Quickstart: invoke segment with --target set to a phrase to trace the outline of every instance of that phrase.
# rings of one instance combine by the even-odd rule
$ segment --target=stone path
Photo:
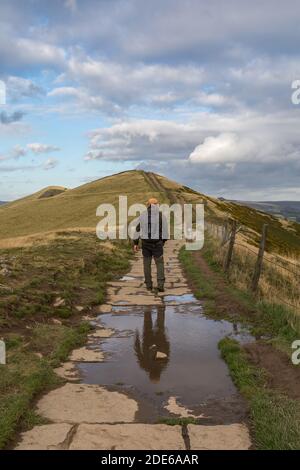
[[[99,346],[99,338],[108,338],[113,334],[112,330],[101,328],[95,323],[96,327],[89,336],[87,345],[72,352],[68,361],[56,370],[57,374],[67,380],[65,384],[41,398],[36,406],[37,413],[48,420],[49,424],[38,426],[22,434],[16,449],[48,449],[52,450],[65,449],[107,449],[133,450],[138,449],[156,450],[213,449],[249,449],[251,443],[247,427],[241,423],[214,426],[196,425],[190,424],[186,426],[157,424],[146,424],[134,422],[139,407],[137,402],[123,393],[108,390],[104,387],[97,385],[90,385],[78,383],[80,379],[76,364],[80,362],[101,362],[106,359]],[[140,252],[132,263],[130,272],[123,279],[109,283],[107,303],[99,307],[99,313],[107,313],[117,306],[136,306],[161,305],[165,302],[172,303],[172,296],[187,296],[191,294],[178,260],[179,242],[169,241],[166,246],[165,253],[166,277],[166,291],[162,294],[157,295],[147,292],[143,283],[143,275],[142,258]]]

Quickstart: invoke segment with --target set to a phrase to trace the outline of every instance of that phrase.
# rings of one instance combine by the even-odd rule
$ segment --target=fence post
[[[232,260],[233,250],[235,242],[237,227],[237,221],[233,219],[232,224],[230,237],[228,250],[225,258],[224,265],[224,271],[225,273],[228,272]]]
[[[253,275],[252,279],[251,288],[252,292],[256,293],[258,288],[259,281],[262,269],[264,253],[265,249],[268,224],[264,224],[263,226],[258,255]]]

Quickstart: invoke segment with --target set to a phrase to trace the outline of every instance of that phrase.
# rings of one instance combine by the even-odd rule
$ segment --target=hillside
[[[281,217],[289,219],[293,221],[300,222],[300,201],[249,201],[231,200],[231,202],[235,203],[256,209],[256,210],[264,212],[269,213],[277,217]]]
[[[97,223],[96,210],[101,203],[110,203],[117,204],[119,195],[127,195],[129,205],[133,203],[145,203],[150,196],[156,197],[162,202],[178,203],[204,202],[206,206],[206,218],[220,223],[229,216],[235,217],[251,230],[251,242],[256,245],[259,240],[259,234],[264,223],[268,223],[270,227],[268,239],[269,249],[284,252],[299,252],[300,224],[283,220],[248,207],[227,201],[223,201],[207,196],[157,174],[133,170],[106,177],[73,189],[68,189],[56,186],[48,187],[32,195],[7,204],[0,208],[0,239],[24,236],[51,231],[64,230],[72,228],[95,228]]]

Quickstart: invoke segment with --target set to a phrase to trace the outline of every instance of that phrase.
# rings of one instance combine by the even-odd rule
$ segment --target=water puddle
[[[229,403],[231,408],[229,415],[238,411],[236,400],[237,393],[228,372],[227,366],[221,358],[217,345],[221,338],[229,335],[243,342],[250,342],[253,338],[239,326],[226,321],[215,321],[204,316],[201,307],[192,295],[166,296],[166,303],[161,306],[140,306],[114,307],[112,313],[100,315],[101,326],[115,330],[114,335],[109,338],[98,340],[106,358],[105,363],[79,363],[83,383],[98,384],[126,392],[138,401],[140,410],[139,420],[154,421],[159,416],[170,414],[169,404],[175,399],[178,405],[202,413],[205,406],[211,415],[218,412],[218,407]],[[177,305],[173,305],[179,296],[181,302]],[[160,353],[161,359],[155,358],[156,351]]]
[[[125,275],[119,279],[121,280],[119,281],[130,281],[135,280],[138,278],[136,277]]]
[[[175,304],[173,303],[181,304],[194,303],[198,303],[193,294],[184,294],[180,295],[168,295],[164,296],[164,302],[166,303],[170,303]]]

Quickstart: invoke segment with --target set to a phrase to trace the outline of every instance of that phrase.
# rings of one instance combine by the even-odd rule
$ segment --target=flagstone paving
[[[39,400],[36,406],[36,412],[45,419],[49,420],[49,424],[37,426],[21,435],[16,449],[47,449],[51,450],[68,449],[108,449],[151,449],[155,450],[172,449],[248,449],[251,445],[248,429],[245,424],[239,423],[215,426],[197,425],[179,426],[169,426],[165,424],[148,424],[136,422],[138,407],[137,401],[125,394],[108,389],[102,386],[77,383],[80,379],[77,362],[100,362],[105,361],[104,353],[99,349],[99,338],[108,338],[115,332],[110,329],[101,328],[98,321],[95,328],[89,335],[87,345],[72,352],[68,361],[56,370],[57,374],[67,380],[66,384],[50,392]],[[128,274],[120,280],[109,283],[106,304],[98,307],[99,314],[112,313],[116,308],[119,315],[123,306],[156,306],[181,302],[185,304],[192,293],[189,288],[183,274],[178,258],[178,252],[181,245],[181,241],[169,241],[165,248],[166,291],[160,294],[148,293],[143,283],[143,269],[141,252],[137,254]],[[153,280],[155,285],[156,273],[155,266],[153,266]],[[186,416],[189,410],[182,409],[182,416]]]

